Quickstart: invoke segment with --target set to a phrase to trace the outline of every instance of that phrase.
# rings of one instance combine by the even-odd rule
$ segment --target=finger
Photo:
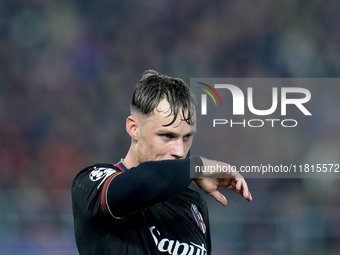
[[[242,178],[243,179],[236,179],[234,183],[233,181],[229,187],[226,187],[230,190],[232,190],[237,193],[241,195],[246,199],[249,201],[252,201],[252,197],[247,185],[246,181]]]
[[[253,202],[253,199],[251,193],[249,191],[249,197],[246,199],[251,202],[252,200]]]
[[[234,181],[233,182],[229,184],[226,188],[235,192],[241,194],[241,190],[238,190],[237,187],[237,183],[238,182]]]
[[[252,197],[247,184],[245,180],[243,178],[242,187],[242,191],[243,189],[242,196],[249,201],[252,201]]]
[[[229,184],[229,186],[233,187],[235,189],[240,190],[240,187],[238,186],[242,186],[238,183],[243,179],[236,179],[232,180]]]
[[[243,185],[243,183],[244,179],[236,179],[236,189],[240,191]]]
[[[236,190],[234,186],[232,185],[230,185],[226,187],[227,189],[232,190]]]
[[[211,196],[217,201],[223,205],[223,206],[227,206],[227,201],[226,197],[222,195],[219,191],[216,190],[210,193],[207,193]]]
[[[246,181],[242,178],[236,178],[226,186],[224,187],[227,188],[229,190],[233,191],[239,194],[249,201],[252,201],[252,196],[248,188]]]
[[[252,199],[253,201],[252,196],[248,188],[247,189],[243,191],[243,197],[247,199],[248,201],[252,201]]]

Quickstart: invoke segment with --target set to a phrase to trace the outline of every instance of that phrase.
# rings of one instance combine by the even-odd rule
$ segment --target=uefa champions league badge
[[[203,233],[207,232],[206,231],[206,226],[204,222],[203,218],[196,205],[194,204],[191,205],[191,210],[197,224]]]
[[[90,180],[94,182],[98,181],[102,179],[103,179],[100,183],[97,188],[99,188],[104,181],[111,175],[117,171],[111,168],[107,168],[103,167],[97,168],[95,166],[94,170],[92,170],[89,176]]]

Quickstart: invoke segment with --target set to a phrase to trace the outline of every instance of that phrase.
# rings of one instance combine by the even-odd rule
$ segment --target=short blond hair
[[[152,70],[148,70],[144,72],[142,77],[136,86],[133,95],[131,105],[131,113],[135,112],[146,115],[153,113],[159,103],[162,99],[166,99],[170,106],[170,110],[169,117],[172,113],[174,116],[173,120],[165,126],[169,126],[175,122],[179,113],[181,112],[184,121],[191,125],[194,124],[193,118],[197,110],[197,103],[195,97],[191,91],[190,88],[182,79],[159,74],[157,71]]]

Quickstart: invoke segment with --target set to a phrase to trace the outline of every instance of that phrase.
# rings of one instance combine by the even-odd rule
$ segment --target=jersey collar
[[[124,172],[124,171],[128,170],[128,169],[124,162],[124,161],[123,157],[119,162],[115,164],[116,167],[120,169],[120,170]]]

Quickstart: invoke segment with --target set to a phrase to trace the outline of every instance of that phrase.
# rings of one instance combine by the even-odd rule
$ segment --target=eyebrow
[[[168,130],[160,130],[156,133],[161,134],[168,134],[173,136],[176,137],[180,136],[179,134]],[[184,136],[184,137],[189,135],[191,136],[195,134],[197,132],[195,131],[191,131],[193,132],[186,133]]]

